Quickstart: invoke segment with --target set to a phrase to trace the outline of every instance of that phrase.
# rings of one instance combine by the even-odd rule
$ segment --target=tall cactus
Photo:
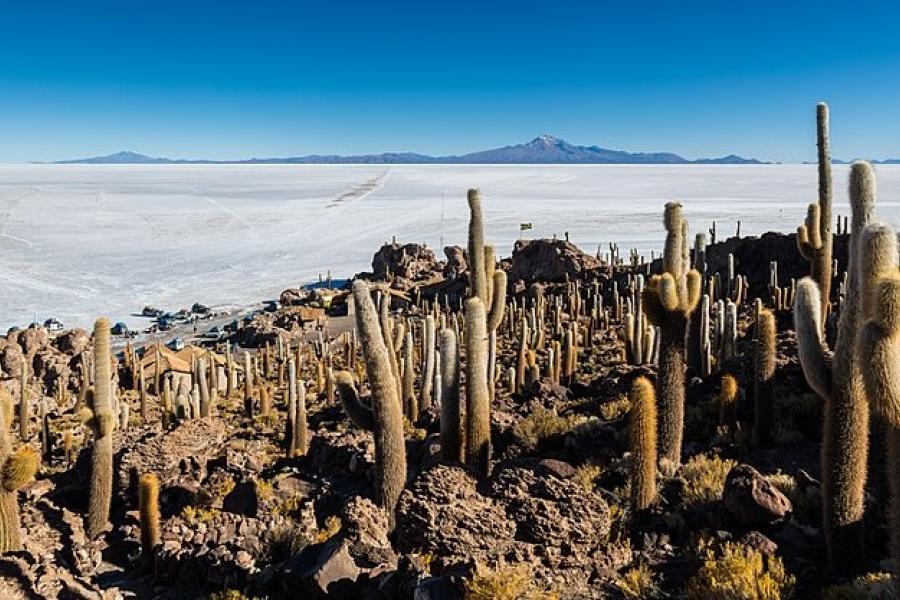
[[[888,513],[891,526],[891,548],[894,565],[894,585],[896,591],[900,591],[900,493],[900,274],[897,270],[898,254],[896,234],[890,226],[875,223],[865,229],[861,240],[858,267],[861,273],[861,311],[865,322],[859,333],[858,342],[860,360],[863,365],[864,384],[871,408],[884,419],[887,429],[887,458],[891,497]]]
[[[487,475],[490,469],[491,448],[490,431],[490,409],[487,366],[488,340],[485,307],[480,298],[472,297],[466,301],[466,346],[467,350],[466,361],[466,462],[482,474]]]
[[[685,234],[687,227],[680,202],[666,203],[664,221],[667,232],[664,259],[664,273],[651,278],[642,295],[644,310],[650,322],[659,327],[659,450],[660,456],[676,464],[680,463],[684,423],[685,377],[685,337],[689,317],[698,304],[701,288],[701,276],[695,269],[688,270],[689,258],[686,251]]]
[[[465,457],[465,436],[463,415],[461,414],[459,382],[459,357],[457,336],[454,330],[450,328],[443,328],[440,333],[441,375],[441,405],[440,428],[441,451],[443,459],[448,461],[463,462]]]
[[[655,392],[652,383],[644,377],[639,377],[633,382],[630,394],[631,405],[629,435],[629,444],[632,455],[631,498],[632,509],[636,511],[647,509],[655,501],[657,494],[657,413]]]
[[[435,346],[436,324],[435,319],[433,315],[428,315],[425,320],[423,340],[424,370],[422,376],[420,409],[430,409],[433,404],[433,391],[435,363]]]
[[[91,538],[95,538],[106,528],[109,518],[113,479],[113,459],[112,436],[115,426],[116,417],[112,409],[112,382],[110,344],[110,321],[102,316],[94,324],[94,390],[91,409],[91,416],[88,422],[94,436],[92,455],[87,533]]]
[[[372,391],[373,411],[375,423],[374,431],[376,470],[376,491],[379,502],[389,515],[391,530],[395,522],[395,508],[406,479],[406,456],[401,401],[397,381],[392,372],[389,354],[379,322],[378,313],[370,295],[368,284],[358,279],[352,286],[356,323],[366,365],[366,370]]]
[[[852,165],[849,180],[849,194],[852,213],[846,293],[838,323],[838,330],[834,350],[831,354],[824,339],[822,323],[822,291],[812,278],[804,278],[797,286],[794,309],[799,356],[806,380],[815,392],[824,400],[822,457],[822,490],[824,527],[830,560],[835,567],[852,569],[863,558],[863,517],[868,446],[869,410],[862,383],[863,372],[856,350],[856,338],[860,325],[860,279],[859,266],[875,257],[860,253],[859,243],[862,233],[874,214],[876,187],[874,172],[868,163],[857,162]]]
[[[828,313],[832,275],[832,251],[833,247],[832,228],[832,185],[829,128],[829,113],[827,104],[820,102],[817,106],[818,188],[818,202],[809,205],[805,223],[798,228],[797,235],[798,248],[802,256],[811,263],[811,276],[818,286],[820,293],[820,308],[823,322]]]

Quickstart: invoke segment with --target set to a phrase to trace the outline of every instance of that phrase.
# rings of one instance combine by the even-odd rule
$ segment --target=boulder
[[[790,501],[784,494],[768,481],[752,466],[743,464],[733,467],[727,476],[722,498],[722,502],[730,514],[739,522],[748,526],[762,526],[770,524],[783,518],[792,511],[792,505]]]
[[[445,246],[444,250],[447,260],[443,272],[444,276],[450,279],[454,279],[463,273],[468,269],[465,250],[459,246]]]

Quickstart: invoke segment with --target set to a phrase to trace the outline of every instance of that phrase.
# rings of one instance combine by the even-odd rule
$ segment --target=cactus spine
[[[805,278],[798,284],[794,310],[800,360],[807,382],[824,400],[822,458],[823,519],[829,558],[834,566],[852,569],[863,557],[863,519],[868,442],[868,406],[862,383],[863,374],[856,350],[856,338],[860,325],[860,265],[874,257],[860,254],[860,236],[874,213],[876,187],[874,173],[869,163],[857,162],[852,165],[849,180],[849,194],[852,212],[852,221],[849,244],[849,265],[845,299],[841,310],[833,356],[829,359],[822,326],[822,291],[813,279]]]
[[[376,470],[376,490],[379,502],[389,515],[391,530],[395,522],[395,508],[406,479],[406,458],[401,401],[396,378],[392,372],[390,359],[383,332],[379,324],[378,314],[369,292],[368,284],[358,279],[353,284],[352,292],[354,301],[356,324],[366,364],[366,369],[372,392],[373,405]]]
[[[633,511],[645,510],[655,501],[657,493],[656,477],[657,473],[657,413],[655,391],[650,381],[644,377],[639,377],[633,382],[630,394],[631,405],[629,435],[629,443],[632,455],[631,502]]]
[[[659,454],[675,464],[680,464],[684,421],[685,378],[685,335],[689,317],[698,304],[702,280],[697,270],[688,270],[689,260],[685,235],[687,224],[683,217],[681,203],[671,202],[666,205],[664,222],[667,230],[664,259],[664,273],[651,278],[642,295],[644,310],[650,322],[659,327],[659,400],[660,404],[659,425]]]
[[[110,324],[108,318],[102,317],[95,322],[94,331],[94,391],[91,409],[92,414],[89,424],[93,432],[94,438],[90,483],[90,491],[87,532],[91,538],[97,537],[105,528],[108,522],[112,492],[113,474],[113,459],[112,436],[116,418],[112,410],[112,381],[110,347]]]
[[[158,477],[153,473],[143,473],[139,479],[139,507],[141,543],[143,556],[149,556],[153,554],[154,550],[160,543],[159,483]]]

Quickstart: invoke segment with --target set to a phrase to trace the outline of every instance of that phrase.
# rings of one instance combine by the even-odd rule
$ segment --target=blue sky
[[[152,155],[218,159],[322,153],[361,153],[408,150],[434,154],[459,153],[522,142],[545,132],[574,142],[634,151],[674,151],[691,158],[731,153],[790,162],[814,159],[813,104],[823,98],[831,103],[834,155],[843,158],[900,156],[900,2],[739,2],[734,0],[665,2],[591,1],[446,2],[258,1],[8,1],[0,4],[0,162],[65,159],[130,150]]]

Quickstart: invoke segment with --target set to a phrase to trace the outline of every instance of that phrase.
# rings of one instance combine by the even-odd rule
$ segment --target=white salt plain
[[[663,245],[662,206],[668,199],[682,200],[692,231],[704,231],[715,219],[720,237],[733,234],[739,219],[745,235],[794,230],[817,192],[815,165],[693,166],[299,165],[170,165],[148,166],[78,165],[1,165],[0,170],[0,329],[56,316],[68,326],[87,326],[100,314],[146,326],[146,321],[130,317],[148,303],[171,311],[198,302],[218,307],[242,306],[277,296],[283,288],[311,281],[330,269],[337,278],[370,268],[373,251],[395,234],[400,241],[425,242],[436,250],[442,243],[464,245],[467,219],[466,188],[480,187],[484,196],[487,237],[504,257],[509,255],[521,222],[534,223],[533,237],[569,234],[571,240],[589,252],[618,241],[623,253],[633,246],[646,253]],[[880,216],[896,226],[900,220],[900,166],[878,166]],[[835,166],[836,213],[848,214],[846,187],[848,166]]]

